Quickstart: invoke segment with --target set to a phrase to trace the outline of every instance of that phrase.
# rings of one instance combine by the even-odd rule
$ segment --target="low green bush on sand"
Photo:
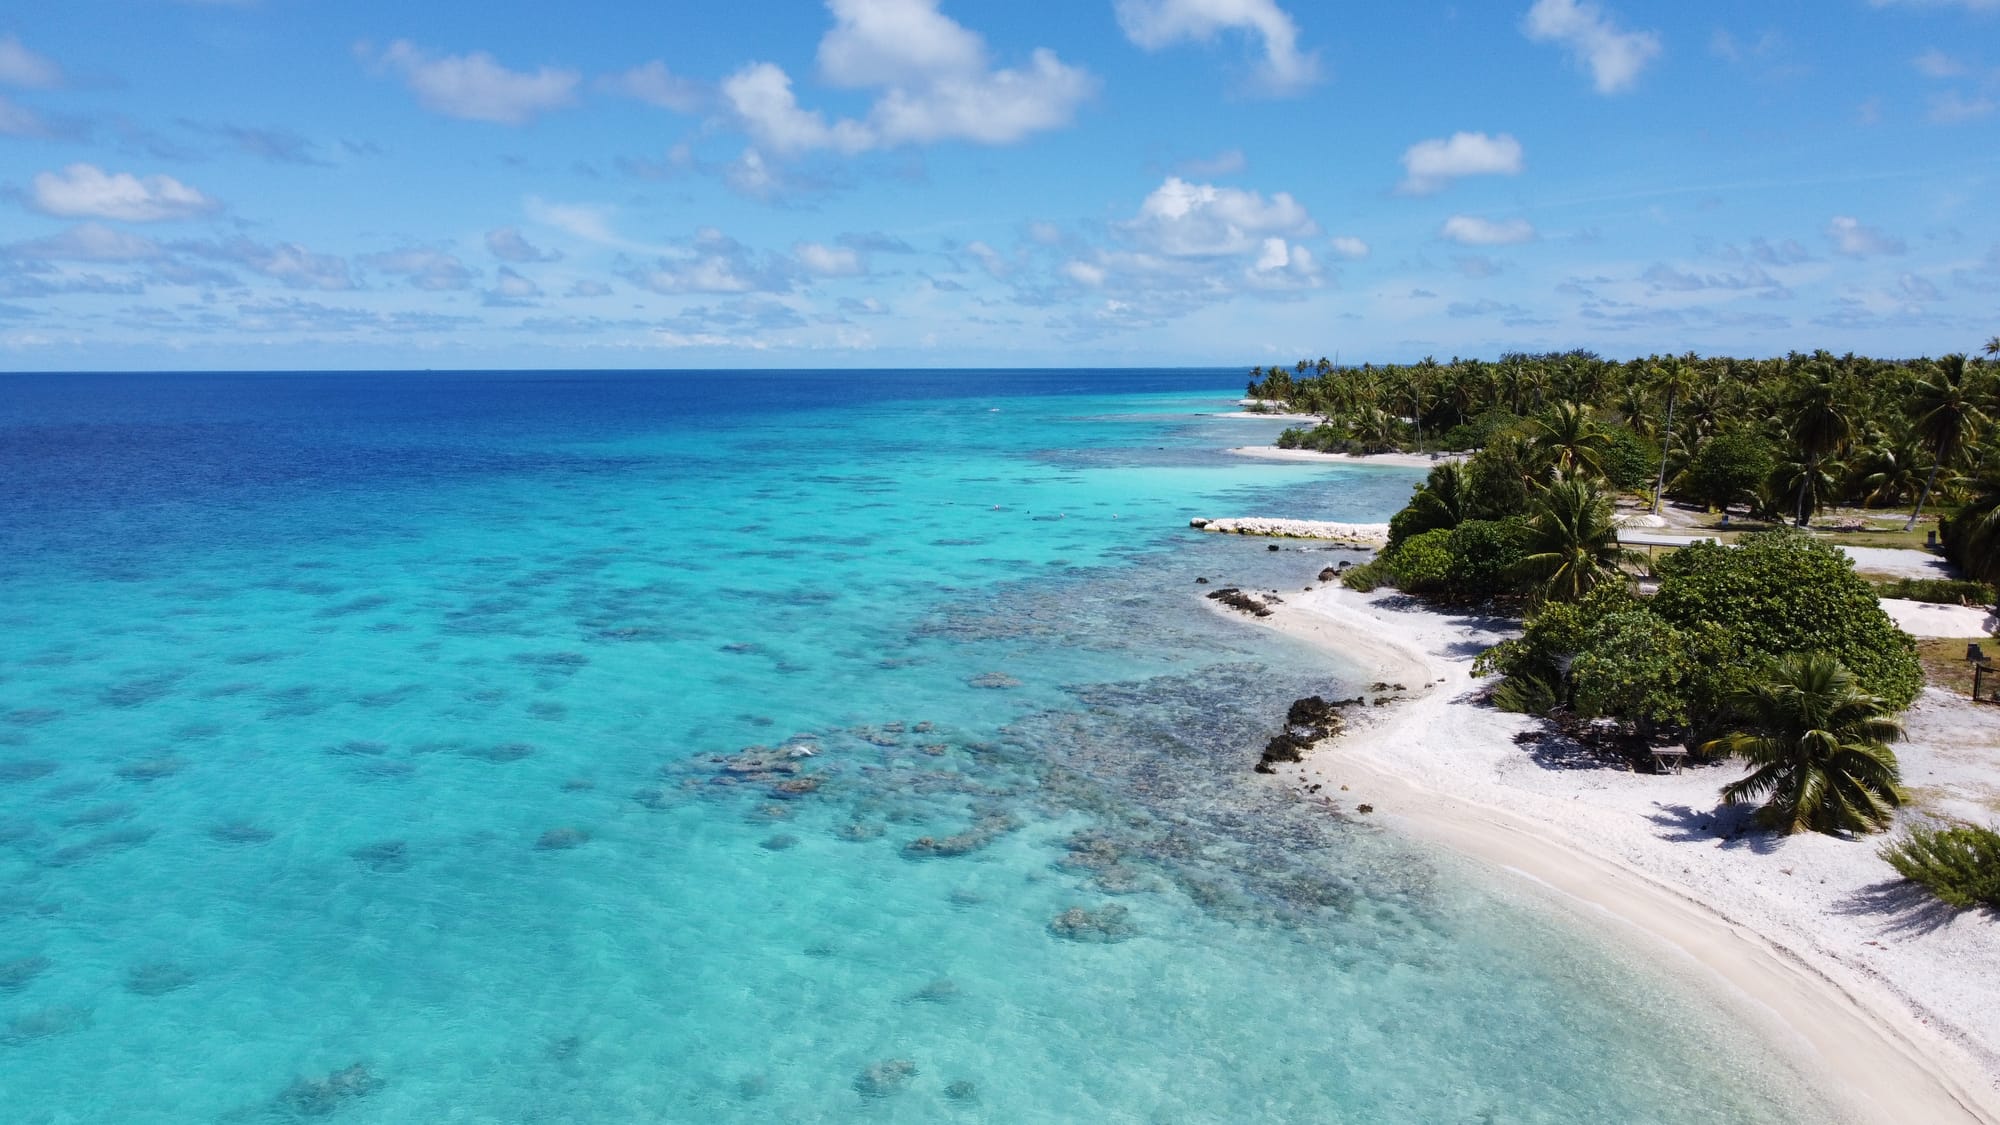
[[[1951,605],[1981,606],[1995,604],[1995,588],[1986,583],[1968,580],[1902,578],[1876,583],[1875,588],[1878,597]]]
[[[1922,885],[1947,905],[1963,909],[1982,906],[2000,911],[2000,832],[1980,827],[1963,825],[1943,828],[1913,828],[1906,837],[1883,847],[1881,856],[1905,878]]]

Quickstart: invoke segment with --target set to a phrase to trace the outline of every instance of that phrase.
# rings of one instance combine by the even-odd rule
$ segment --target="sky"
[[[763,0],[756,3],[310,0],[65,0],[0,10],[0,370],[159,369],[1248,366],[1308,357],[1381,362],[1586,348],[1617,359],[1660,352],[1769,356],[1821,348],[1897,357],[1975,350],[2000,329],[2000,0],[1744,0],[1734,3],[1555,0],[1367,4],[1309,0]]]

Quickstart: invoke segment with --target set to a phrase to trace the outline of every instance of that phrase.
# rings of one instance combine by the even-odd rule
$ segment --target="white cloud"
[[[1486,246],[1513,245],[1531,241],[1537,236],[1533,226],[1525,219],[1494,221],[1467,215],[1453,215],[1446,221],[1440,231],[1441,238],[1467,246]]]
[[[960,138],[987,145],[1001,145],[1068,124],[1077,106],[1095,91],[1095,80],[1085,71],[1064,65],[1052,51],[1037,48],[1032,54],[1030,67],[941,79],[924,88],[891,88],[875,106],[871,118],[884,144],[923,143]]]
[[[1180,174],[1201,177],[1210,177],[1232,175],[1242,172],[1247,168],[1247,158],[1241,149],[1231,148],[1217,153],[1212,157],[1191,159],[1180,162],[1174,169]]]
[[[705,91],[701,83],[671,73],[662,61],[654,60],[616,75],[611,75],[599,80],[599,88],[677,113],[690,114],[700,110],[705,100]]]
[[[865,119],[839,118],[830,122],[821,112],[800,107],[789,75],[774,63],[760,62],[747,65],[722,83],[723,99],[743,126],[762,147],[780,155],[827,149],[848,154],[906,144],[958,139],[999,146],[1069,123],[1079,105],[1096,91],[1096,81],[1087,71],[1066,65],[1049,49],[1033,50],[1027,67],[992,69],[981,37],[937,11],[937,0],[829,0],[836,24],[822,39],[818,61],[823,75],[836,86],[882,90]]]
[[[782,154],[829,148],[852,154],[875,146],[877,139],[871,130],[856,121],[842,119],[829,126],[820,112],[804,110],[798,105],[789,76],[774,63],[754,63],[723,81],[722,94],[750,134],[765,147]]]
[[[173,178],[162,174],[141,178],[128,173],[107,173],[92,164],[77,163],[67,166],[61,173],[43,172],[34,176],[28,201],[34,209],[48,215],[71,218],[96,218],[132,222],[147,222],[188,219],[220,210],[220,202]]]
[[[965,250],[978,260],[983,270],[990,276],[996,279],[1004,279],[1014,273],[1014,267],[998,251],[983,241],[976,240],[966,245]]]
[[[1474,175],[1518,175],[1523,169],[1523,148],[1510,133],[1491,136],[1484,133],[1458,132],[1448,138],[1425,140],[1410,147],[1401,158],[1407,175],[1398,189],[1406,194],[1425,195],[1437,192],[1459,177]]]
[[[979,36],[938,11],[938,0],[827,0],[836,22],[818,46],[818,61],[821,74],[832,84],[849,88],[917,85],[985,70],[985,46]]]
[[[1224,31],[1239,31],[1261,37],[1265,55],[1254,76],[1275,93],[1293,93],[1315,82],[1320,75],[1315,53],[1302,53],[1298,47],[1298,28],[1289,15],[1272,0],[1116,0],[1116,14],[1121,28],[1132,43],[1151,52],[1183,41],[1208,42]]]
[[[848,247],[831,247],[817,243],[802,242],[794,245],[792,254],[802,269],[810,275],[818,277],[846,277],[859,276],[865,272],[865,266],[858,251]]]
[[[1360,238],[1351,236],[1337,236],[1331,240],[1330,245],[1335,254],[1346,259],[1359,259],[1367,257],[1371,251],[1369,244]]]
[[[380,272],[404,277],[416,288],[432,292],[462,290],[471,286],[472,272],[455,256],[442,251],[420,248],[409,248],[391,252],[371,255],[361,260]]]
[[[1614,94],[1630,87],[1647,64],[1661,53],[1662,43],[1656,32],[1622,32],[1598,5],[1587,0],[1537,0],[1522,22],[1525,34],[1531,41],[1560,43],[1590,69],[1598,93]]]
[[[203,258],[240,265],[291,288],[321,291],[343,291],[355,288],[346,260],[336,255],[318,254],[296,243],[265,245],[238,236],[225,242],[181,242],[172,244],[170,249]]]
[[[1109,276],[1104,268],[1081,260],[1073,260],[1066,263],[1061,269],[1062,275],[1075,283],[1091,288],[1102,287]]]
[[[1121,233],[1152,252],[1173,257],[1217,257],[1268,251],[1268,239],[1313,236],[1320,230],[1307,211],[1289,194],[1280,192],[1268,198],[1257,192],[1185,181],[1171,176],[1145,199],[1135,220],[1118,225]]]
[[[503,227],[488,232],[485,236],[485,243],[490,253],[500,260],[513,263],[534,263],[557,261],[563,256],[559,251],[544,251],[529,244],[516,227]]]
[[[699,230],[691,241],[659,256],[649,265],[630,266],[620,272],[629,282],[660,294],[782,292],[791,290],[799,268],[793,260],[756,252],[713,228]]]
[[[520,307],[533,305],[544,293],[537,283],[509,267],[499,268],[495,285],[484,292],[483,303],[490,307]]]
[[[1865,226],[1852,216],[1836,216],[1829,223],[1825,234],[1833,244],[1836,253],[1851,257],[1864,257],[1880,255],[1900,255],[1906,251],[1906,246],[1902,241],[1887,235],[1877,228]]]
[[[509,70],[487,52],[475,51],[464,55],[431,57],[406,40],[396,40],[378,55],[364,44],[356,52],[376,66],[399,73],[423,106],[445,116],[508,125],[524,125],[540,114],[575,104],[580,75],[572,70],[543,67],[532,73]]]
[[[1930,48],[1912,59],[1912,65],[1921,74],[1929,78],[1942,79],[1956,77],[1964,74],[1967,70],[1964,64],[1951,56],[1935,48]]]
[[[0,37],[0,84],[17,88],[46,89],[57,87],[63,83],[63,75],[60,67],[52,61],[33,52],[23,45],[17,36],[11,34]]]

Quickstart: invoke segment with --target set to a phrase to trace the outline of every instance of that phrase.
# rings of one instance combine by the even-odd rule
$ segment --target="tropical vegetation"
[[[1946,904],[1958,908],[1984,907],[2000,911],[2000,832],[1978,826],[1960,825],[1943,827],[1918,826],[1910,830],[1905,837],[1882,848],[1882,856],[1904,877],[1921,885]]]

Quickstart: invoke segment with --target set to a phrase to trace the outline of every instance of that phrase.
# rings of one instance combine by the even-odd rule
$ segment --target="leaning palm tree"
[[[1902,729],[1883,700],[1860,689],[1853,673],[1831,655],[1818,653],[1781,659],[1770,679],[1736,693],[1730,704],[1744,728],[1704,744],[1702,751],[1746,758],[1753,768],[1749,775],[1721,789],[1727,803],[1764,802],[1759,815],[1766,825],[1788,835],[1806,830],[1835,834],[1886,829],[1900,800],[1898,760],[1886,744],[1901,737]]]
[[[2000,336],[1995,336],[1990,338],[1984,347],[1984,351],[1986,355],[2000,357]]]
[[[1956,458],[1987,420],[1978,403],[1982,396],[1974,378],[1970,378],[1965,355],[1949,355],[1940,360],[1913,389],[1909,408],[1917,436],[1932,458],[1930,471],[1905,530],[1912,530],[1921,517],[1924,506],[1932,494],[1939,469]]]
[[[1678,399],[1692,389],[1696,381],[1698,356],[1690,352],[1684,357],[1670,357],[1650,367],[1647,372],[1648,379],[1665,397],[1665,417],[1661,443],[1662,453],[1651,510],[1656,516],[1660,511],[1666,482],[1668,456],[1672,448],[1674,415]]]
[[[1620,545],[1610,497],[1592,480],[1573,476],[1550,481],[1534,498],[1525,553],[1520,565],[1522,576],[1534,584],[1536,596],[1542,601],[1577,602],[1602,583],[1622,579],[1622,564],[1637,561],[1638,556]]]

